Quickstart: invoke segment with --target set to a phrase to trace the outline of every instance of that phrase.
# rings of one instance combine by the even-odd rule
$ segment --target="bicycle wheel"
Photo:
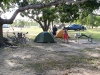
[[[29,44],[30,39],[28,38],[24,38],[23,41],[25,44]]]
[[[12,42],[17,43],[18,43],[18,39],[16,37],[12,37]]]

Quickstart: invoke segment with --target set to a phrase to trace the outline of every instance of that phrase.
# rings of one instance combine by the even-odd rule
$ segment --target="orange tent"
[[[63,38],[63,36],[64,30],[59,30],[61,31],[58,31],[57,35],[56,33],[56,38]]]

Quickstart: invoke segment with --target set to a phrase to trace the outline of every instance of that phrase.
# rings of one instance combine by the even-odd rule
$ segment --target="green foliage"
[[[46,8],[42,9],[42,11],[43,15],[42,20],[47,20],[51,22],[52,21],[56,18],[57,15],[55,14],[56,10],[57,9],[50,7],[52,8]]]
[[[80,18],[82,19],[88,16],[89,12],[88,12],[84,10],[83,9],[80,13]]]
[[[95,27],[100,26],[100,16],[90,15],[89,13],[89,15],[83,18],[78,18],[80,19],[73,21],[76,23],[83,24],[84,25],[95,26],[97,26]]]
[[[9,11],[10,8],[15,8],[12,6],[15,6],[13,5],[17,3],[21,0],[1,0],[2,4],[0,4],[2,6],[0,6],[3,11],[4,12]]]
[[[87,10],[88,11],[93,12],[94,9],[98,9],[100,5],[100,3],[97,2],[97,0],[88,0],[83,3],[79,5],[83,8],[86,8]]]
[[[74,4],[68,4],[70,5],[66,4],[61,4],[63,5],[59,5],[58,10],[60,17],[60,21],[64,23],[64,22],[68,22],[73,21],[78,18],[79,14],[78,13],[78,7]]]
[[[8,3],[8,0],[1,0],[5,3]]]
[[[98,23],[94,21],[96,21],[95,17],[90,17],[89,13],[90,15],[93,11],[94,10],[99,8],[100,4],[100,3],[97,3],[97,0],[88,0],[85,2],[80,4],[81,8],[81,11],[79,13],[79,20],[77,22],[82,24],[89,25],[94,26],[92,25],[96,26],[97,24],[95,23]]]
[[[23,7],[27,5],[28,5],[28,1],[27,0],[23,0],[23,2],[20,2],[18,3],[19,7]]]
[[[14,2],[19,2],[21,0],[0,0],[5,3],[11,2],[16,3]]]

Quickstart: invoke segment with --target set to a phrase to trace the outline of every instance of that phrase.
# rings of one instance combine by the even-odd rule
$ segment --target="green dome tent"
[[[40,33],[36,36],[36,37],[34,41],[34,42],[41,43],[46,43],[50,42],[51,43],[55,43],[53,35],[45,31]]]

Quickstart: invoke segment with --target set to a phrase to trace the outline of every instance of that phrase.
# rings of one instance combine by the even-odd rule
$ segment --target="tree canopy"
[[[40,1],[32,0],[8,0],[10,1],[6,0],[1,0],[2,9],[6,9],[4,10],[11,8],[11,5],[13,8],[13,5],[18,6],[19,6],[19,7],[13,15],[15,15],[15,16],[20,12],[22,12],[29,9],[40,9],[46,7],[55,6],[60,5],[64,3],[68,4],[66,5],[72,4],[76,4],[79,8],[87,10],[88,12],[92,12],[93,10],[98,8],[99,7],[99,3],[97,3],[97,0],[91,0],[93,1],[87,0],[38,0]],[[10,18],[13,20],[16,18],[13,16]],[[3,1],[5,5],[2,4]]]

